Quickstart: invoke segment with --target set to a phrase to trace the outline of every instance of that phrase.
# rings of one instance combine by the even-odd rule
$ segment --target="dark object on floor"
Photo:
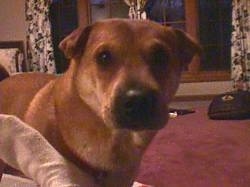
[[[209,107],[208,112],[208,116],[212,119],[218,119],[222,120],[233,119],[237,120],[244,119],[250,119],[250,92],[248,91],[244,91],[238,90],[240,91],[230,92],[216,96],[212,101]]]
[[[171,113],[177,113],[177,115],[183,115],[193,113],[195,112],[195,110],[189,109],[180,109],[170,108],[169,111]]]

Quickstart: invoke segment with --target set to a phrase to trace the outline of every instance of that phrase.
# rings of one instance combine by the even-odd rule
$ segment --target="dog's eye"
[[[100,52],[97,56],[97,63],[101,65],[104,65],[109,64],[112,60],[112,55],[110,51],[104,51]]]
[[[151,57],[152,63],[155,65],[166,65],[168,60],[168,55],[166,51],[162,48],[158,48],[154,49],[154,50]]]
[[[150,55],[150,62],[149,62],[152,73],[157,77],[161,77],[163,73],[164,75],[168,69],[167,66],[168,68],[169,57],[168,52],[164,49],[166,48],[159,47],[157,47],[153,49]]]

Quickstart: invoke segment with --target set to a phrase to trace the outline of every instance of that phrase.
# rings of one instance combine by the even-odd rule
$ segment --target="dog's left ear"
[[[186,68],[189,64],[195,55],[201,55],[202,51],[202,49],[200,45],[192,38],[189,36],[184,32],[178,29],[174,29],[174,31],[177,37],[178,50],[179,56],[183,65],[183,68]]]
[[[91,31],[92,26],[88,26],[84,28],[78,28],[72,32],[72,33],[67,36],[60,42],[59,47],[64,53],[65,57],[69,59],[79,57],[83,52],[85,48],[85,46],[88,40],[89,35]]]

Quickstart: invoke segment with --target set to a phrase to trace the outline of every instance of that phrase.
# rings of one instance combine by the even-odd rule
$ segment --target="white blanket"
[[[13,116],[5,115],[0,115],[0,157],[4,162],[17,169],[23,172],[27,176],[34,180],[37,184],[43,187],[79,187],[86,186],[93,187],[97,186],[91,176],[88,175],[80,171],[79,169],[64,158],[45,140],[39,132],[33,129],[17,118]]]

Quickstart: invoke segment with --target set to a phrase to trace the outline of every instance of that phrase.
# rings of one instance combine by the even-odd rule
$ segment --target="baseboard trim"
[[[175,97],[174,100],[175,101],[207,101],[211,100],[216,96],[218,95],[216,94],[211,94],[207,95],[180,95]]]

